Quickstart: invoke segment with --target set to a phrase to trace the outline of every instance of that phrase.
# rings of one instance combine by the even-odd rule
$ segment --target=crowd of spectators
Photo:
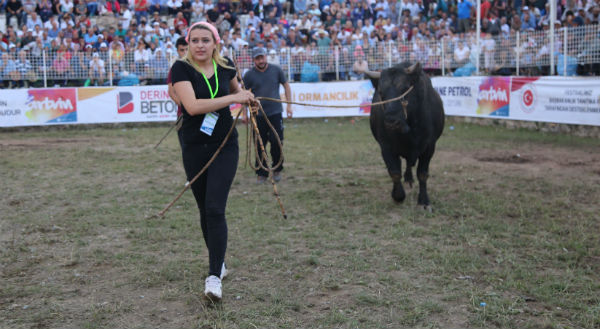
[[[236,51],[241,66],[246,69],[252,65],[248,50],[256,46],[267,47],[270,61],[286,67],[295,81],[361,79],[361,68],[380,69],[393,60],[418,60],[434,73],[439,73],[441,67],[454,68],[453,75],[470,75],[474,70],[474,54],[479,54],[483,72],[490,74],[512,74],[515,68],[504,61],[514,57],[507,53],[517,48],[521,50],[523,67],[536,68],[532,63],[555,52],[559,61],[566,60],[569,74],[599,74],[600,36],[597,29],[587,29],[573,40],[568,54],[562,54],[559,41],[553,51],[549,50],[547,34],[534,32],[549,29],[549,0],[481,0],[481,50],[475,51],[476,6],[472,0],[217,0],[73,0],[0,0],[6,20],[5,29],[0,31],[0,84],[4,87],[18,87],[39,84],[42,70],[55,83],[61,85],[104,85],[110,79],[116,84],[163,83],[170,63],[176,54],[174,44],[190,24],[199,20],[206,20],[216,25],[221,33],[224,51]],[[598,24],[600,15],[600,0],[557,0],[557,28]],[[513,36],[518,31],[524,34],[522,44],[515,45]],[[583,54],[593,59],[584,65],[576,58]],[[548,74],[548,67],[536,67],[540,70],[531,74]],[[561,65],[556,65],[560,75]]]

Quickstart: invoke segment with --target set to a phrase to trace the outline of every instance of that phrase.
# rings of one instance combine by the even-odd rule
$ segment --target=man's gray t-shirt
[[[279,85],[286,82],[285,76],[282,70],[279,66],[272,64],[268,64],[267,69],[263,72],[259,71],[254,67],[247,72],[246,73],[243,78],[246,89],[251,89],[252,93],[257,97],[268,97],[278,99],[280,99],[279,90]],[[283,108],[282,103],[264,100],[261,100],[261,104],[267,116],[269,116],[283,112]]]

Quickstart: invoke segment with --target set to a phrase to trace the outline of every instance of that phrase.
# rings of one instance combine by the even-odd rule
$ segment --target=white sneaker
[[[206,297],[211,300],[211,301],[216,302],[220,301],[222,297],[222,287],[221,280],[216,276],[212,275],[208,277],[207,277],[205,281],[205,290],[204,292]]]
[[[225,265],[225,263],[223,263],[222,266],[220,277],[221,281],[222,280],[228,275],[228,271]]]

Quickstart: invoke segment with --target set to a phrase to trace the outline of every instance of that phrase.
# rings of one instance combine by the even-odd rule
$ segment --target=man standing
[[[289,85],[282,70],[279,66],[267,63],[267,52],[265,48],[259,47],[253,47],[252,54],[254,67],[244,75],[243,80],[246,88],[252,91],[256,97],[266,97],[280,99],[279,94],[279,84],[283,85],[286,99],[291,101],[291,90]],[[257,115],[257,124],[263,144],[267,151],[267,143],[271,143],[270,152],[274,166],[278,164],[281,158],[282,151],[277,141],[277,137],[283,142],[283,129],[282,116],[283,108],[280,102],[261,100],[261,104],[269,121],[276,131],[278,136],[274,135],[265,119],[262,115]],[[256,172],[257,174],[257,182],[262,183],[266,181],[268,172],[259,167]],[[280,181],[283,168],[283,161],[280,165],[273,169],[274,173],[272,178],[276,181]],[[291,118],[293,114],[291,104],[287,104],[287,117]],[[262,164],[267,167],[266,160]]]
[[[171,98],[178,106],[178,110],[177,114],[178,120],[182,114],[181,103],[175,92],[171,79],[171,70],[170,68],[167,77],[168,93]],[[188,49],[188,44],[184,37],[179,37],[176,42],[176,48],[178,57],[170,63],[170,67],[177,59],[184,59],[187,53]]]

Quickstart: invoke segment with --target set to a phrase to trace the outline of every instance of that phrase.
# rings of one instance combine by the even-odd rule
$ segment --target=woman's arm
[[[192,85],[190,81],[180,81],[174,84],[175,91],[181,102],[190,115],[197,115],[215,111],[235,103],[248,103],[254,99],[254,97],[252,93],[248,91],[243,91],[236,87],[235,92],[225,96],[212,99],[196,99]],[[232,84],[230,81],[230,87]]]

